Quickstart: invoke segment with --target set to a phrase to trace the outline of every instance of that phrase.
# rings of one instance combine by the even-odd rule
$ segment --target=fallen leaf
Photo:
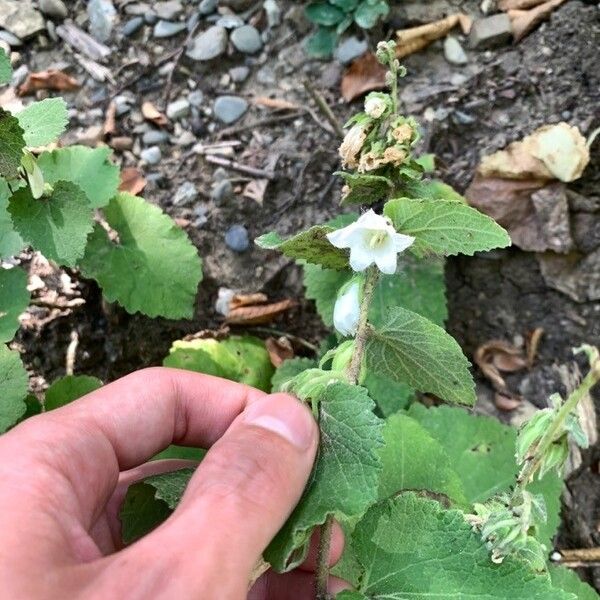
[[[258,96],[251,99],[252,104],[257,105],[276,110],[302,110],[301,106],[295,103],[283,99],[266,97],[267,96]]]
[[[267,187],[268,187],[269,180],[265,179],[258,179],[252,180],[244,187],[243,196],[247,198],[255,201],[262,206]]]
[[[169,121],[167,117],[162,113],[149,101],[145,101],[142,105],[141,109],[143,117],[147,120],[151,122],[160,127],[164,127],[168,125]]]
[[[80,85],[76,79],[61,71],[53,69],[29,74],[23,84],[18,87],[18,95],[22,96],[34,93],[35,91],[43,89],[62,91],[70,91],[78,89]]]
[[[269,355],[271,362],[276,369],[286,360],[288,360],[294,357],[294,351],[289,339],[283,336],[276,339],[277,338],[270,337],[265,340],[265,345]]]
[[[296,304],[292,299],[288,299],[270,304],[263,304],[251,306],[244,306],[230,310],[226,318],[226,322],[230,324],[249,325],[255,325],[267,323],[271,321],[284,312],[288,310]]]
[[[119,191],[127,192],[133,195],[137,195],[142,192],[146,185],[146,181],[139,170],[134,167],[126,167],[121,172],[121,181],[119,187]]]
[[[386,87],[386,70],[378,61],[376,57],[373,53],[369,52],[354,61],[344,74],[341,85],[341,94],[346,102],[350,102],[368,91],[379,89]]]
[[[535,361],[537,355],[540,342],[542,337],[544,333],[544,328],[538,327],[528,334],[526,338],[526,348],[527,364],[528,368],[532,368]]]
[[[507,11],[513,9],[526,9],[534,7],[546,1],[547,0],[499,0],[498,5],[499,10]]]
[[[116,131],[116,103],[112,100],[108,106],[105,117],[103,128],[103,133],[104,137],[113,135]]]
[[[229,310],[246,306],[250,306],[258,304],[263,304],[268,302],[268,297],[266,294],[257,292],[258,293],[242,294],[234,294],[231,299],[229,303]]]
[[[514,40],[518,42],[531,32],[541,22],[549,17],[553,10],[565,2],[567,0],[550,0],[530,10],[508,10],[507,14],[510,18],[513,31]]]
[[[500,410],[507,412],[513,411],[521,405],[522,401],[520,397],[508,396],[498,392],[496,392],[494,396],[494,403],[496,407]]]

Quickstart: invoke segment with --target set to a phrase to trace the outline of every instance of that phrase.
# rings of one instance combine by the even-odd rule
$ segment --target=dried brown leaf
[[[286,299],[275,303],[251,306],[244,306],[231,310],[226,318],[226,322],[230,324],[249,325],[255,325],[264,324],[270,322],[283,313],[295,305],[294,301],[290,299]]]
[[[527,364],[528,368],[532,367],[535,361],[541,339],[544,333],[544,328],[538,327],[529,334],[526,339],[526,346]]]
[[[501,340],[491,340],[479,346],[475,352],[474,357],[475,362],[492,385],[496,391],[501,393],[505,396],[513,397],[513,395],[509,392],[505,381],[500,372],[515,372],[523,369],[527,367],[527,361],[521,350],[509,343]]]
[[[494,396],[494,403],[497,408],[502,411],[509,412],[514,410],[520,406],[522,401],[519,397],[515,396],[511,396],[497,392],[496,392]]]
[[[267,179],[256,179],[249,182],[244,188],[243,192],[243,196],[249,199],[256,201],[259,205],[263,204],[265,194],[268,186],[269,180]]]
[[[270,357],[271,362],[276,369],[286,360],[288,360],[294,357],[294,351],[291,343],[287,337],[283,336],[276,339],[277,338],[270,337],[265,340],[265,345]]]
[[[103,133],[104,137],[113,135],[116,131],[116,103],[113,101],[111,101],[108,107],[106,112],[105,117],[103,128]]]
[[[368,91],[385,88],[386,84],[385,78],[386,74],[386,70],[378,61],[376,57],[373,53],[368,52],[354,61],[344,74],[341,85],[341,94],[346,102],[350,102]]]
[[[35,91],[44,89],[48,90],[67,91],[77,90],[81,86],[76,79],[61,71],[51,69],[48,70],[29,74],[23,84],[18,87],[18,95],[22,96],[34,93]]]
[[[141,109],[143,117],[147,120],[151,122],[160,127],[164,127],[168,125],[169,121],[167,117],[162,113],[149,101],[145,101],[142,105]]]
[[[122,170],[121,175],[121,181],[119,187],[119,191],[127,192],[133,195],[136,195],[142,192],[146,185],[146,181],[139,170],[134,167],[127,167]]]
[[[246,306],[252,306],[258,304],[264,304],[268,302],[268,297],[266,294],[257,292],[258,293],[242,294],[235,294],[232,298],[229,305],[230,310]]]
[[[531,32],[536,26],[549,17],[553,10],[565,2],[567,0],[551,0],[529,10],[508,10],[507,13],[511,21],[513,32],[513,36],[516,42],[518,42]]]

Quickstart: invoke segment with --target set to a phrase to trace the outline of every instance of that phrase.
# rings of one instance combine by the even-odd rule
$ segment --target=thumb
[[[233,422],[220,440],[214,444],[197,469],[178,508],[165,525],[146,538],[150,543],[168,549],[175,559],[171,565],[177,572],[169,578],[186,593],[182,597],[194,597],[193,589],[206,593],[206,589],[219,590],[219,598],[245,598],[250,574],[264,550],[286,520],[299,500],[310,474],[318,446],[318,428],[308,408],[295,398],[281,393],[260,398],[247,407]]]

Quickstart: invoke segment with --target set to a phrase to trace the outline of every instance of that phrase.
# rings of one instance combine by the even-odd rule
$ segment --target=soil
[[[224,243],[224,233],[233,224],[244,224],[253,238],[273,228],[284,235],[323,221],[338,213],[339,182],[331,175],[338,167],[336,136],[325,131],[326,121],[315,107],[318,122],[305,112],[295,120],[234,133],[226,138],[242,141],[235,160],[262,169],[276,156],[280,155],[262,204],[243,197],[241,179],[232,198],[218,203],[209,197],[215,166],[194,155],[185,160],[186,150],[174,145],[163,148],[163,162],[146,172],[155,175],[143,195],[176,218],[188,220],[187,229],[205,261],[205,275],[199,291],[196,315],[192,321],[176,322],[129,315],[116,306],[106,306],[96,285],[71,273],[85,304],[67,311],[38,307],[29,327],[22,329],[16,341],[40,387],[64,373],[66,352],[74,330],[80,335],[74,370],[109,381],[143,366],[160,364],[174,339],[203,330],[217,330],[223,323],[214,308],[219,286],[248,292],[265,291],[273,300],[289,297],[299,299],[299,305],[272,326],[317,343],[325,332],[311,303],[303,300],[301,270],[284,259],[265,261],[264,253],[255,247],[242,254],[231,252]],[[518,45],[507,45],[483,52],[469,51],[469,64],[458,68],[445,61],[441,42],[404,60],[409,73],[402,83],[402,99],[405,110],[419,119],[424,129],[422,150],[435,153],[440,161],[437,176],[464,193],[480,158],[527,134],[543,124],[567,121],[588,135],[600,125],[600,63],[600,12],[596,2],[569,0]],[[545,330],[533,368],[510,376],[508,384],[534,406],[543,407],[550,392],[564,389],[560,366],[574,364],[571,349],[585,342],[600,345],[599,302],[578,302],[545,284],[536,255],[513,248],[475,257],[451,259],[447,261],[448,327],[470,358],[481,343],[497,338],[520,345],[527,334],[540,326]],[[312,104],[300,82],[306,78],[322,93],[342,124],[359,106],[340,102],[339,84],[343,69],[338,63],[309,60],[300,50],[307,30],[292,21],[283,21],[258,59],[245,59],[252,72],[245,84],[230,84],[222,78],[229,68],[244,62],[237,54],[207,65],[183,60],[175,77],[171,97],[175,99],[191,79],[197,81],[209,108],[217,95],[233,91],[242,96],[275,96],[303,105]],[[71,126],[84,128],[101,122],[111,95],[118,87],[132,91],[140,103],[147,99],[162,107],[166,76],[137,65],[116,71],[132,57],[151,58],[150,42],[142,36],[120,42],[108,63],[117,80],[115,87],[89,80],[73,98],[78,109]],[[600,546],[600,447],[585,451],[582,465],[567,481],[571,493],[555,548]],[[600,143],[598,139],[592,149],[596,156],[581,179],[568,187],[600,208]],[[173,193],[183,181],[193,181],[202,192],[199,203],[206,208],[207,223],[194,227],[192,209],[172,205]],[[31,43],[22,52],[30,70],[39,70],[60,60],[73,61],[62,45],[52,43],[46,48]],[[206,110],[192,127],[201,143],[215,142],[219,128]],[[496,409],[490,401],[491,387],[478,371],[478,388],[487,410],[507,422],[513,417]],[[587,231],[598,225],[599,212],[580,211],[572,204],[572,223],[583,221]],[[269,110],[253,106],[238,126],[273,115]],[[134,135],[136,123],[126,116],[118,121],[121,135]],[[474,15],[480,15],[477,1],[453,2]],[[159,40],[164,54],[178,47],[182,39]],[[600,570],[587,569],[583,575],[600,589]],[[139,163],[134,153],[116,155],[124,167]],[[284,14],[297,3],[279,0]],[[372,34],[371,47],[390,27]],[[600,245],[600,239],[583,250],[589,254]],[[101,114],[89,115],[93,108],[102,108]],[[75,69],[82,80],[86,79],[80,68]]]

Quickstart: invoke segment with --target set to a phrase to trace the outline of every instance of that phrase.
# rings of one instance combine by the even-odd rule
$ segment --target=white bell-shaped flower
[[[360,314],[361,287],[359,279],[352,279],[345,287],[341,289],[335,302],[333,318],[335,328],[342,336],[349,337],[355,335],[358,327]]]
[[[354,223],[344,228],[332,232],[327,235],[329,242],[337,248],[350,248],[350,266],[355,272],[362,272],[374,263],[383,274],[395,274],[397,266],[397,254],[405,250],[414,243],[415,238],[396,232],[389,219],[377,214],[372,209],[365,213]]]

